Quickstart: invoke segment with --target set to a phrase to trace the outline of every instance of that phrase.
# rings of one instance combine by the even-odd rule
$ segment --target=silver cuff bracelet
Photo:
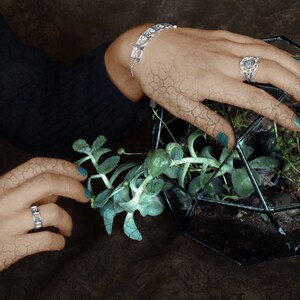
[[[177,26],[166,23],[160,23],[153,26],[152,26],[145,31],[143,33],[138,39],[133,48],[131,53],[130,60],[130,73],[132,78],[134,78],[134,74],[133,70],[135,62],[139,63],[141,61],[144,49],[152,38],[158,33],[164,30],[168,29],[177,28]]]

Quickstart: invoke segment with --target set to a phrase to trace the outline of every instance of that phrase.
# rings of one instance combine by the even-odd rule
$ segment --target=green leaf
[[[241,197],[249,197],[255,190],[253,185],[247,172],[245,168],[240,168],[238,169],[233,169],[231,175],[232,182],[234,191]],[[259,183],[259,177],[258,173],[254,170],[252,170],[255,178]]]
[[[144,190],[144,194],[151,197],[158,195],[161,191],[164,185],[164,180],[159,178],[154,178],[146,185],[146,189]]]
[[[241,148],[247,160],[249,158],[252,153],[253,155],[254,149],[254,148],[247,145],[243,142],[241,142]]]
[[[192,203],[192,196],[188,193],[184,191],[177,187],[171,187],[172,193],[174,193],[178,199],[180,203],[178,203],[182,209],[187,210],[190,206]]]
[[[129,213],[133,213],[138,209],[138,205],[139,205],[137,201],[131,199],[129,202],[126,203],[122,202],[124,203],[119,202],[118,205],[124,210]]]
[[[137,166],[130,170],[126,175],[124,181],[128,181],[132,180],[135,176],[140,176],[145,170],[144,165],[137,165]]]
[[[214,156],[213,158],[212,152],[213,148],[212,146],[207,146],[203,148],[200,152],[198,156],[208,158],[215,160],[216,160]]]
[[[116,213],[119,213],[125,210],[124,209],[120,204],[121,203],[126,203],[130,201],[129,187],[125,187],[122,189],[117,193],[113,196],[114,204],[114,211],[115,209]]]
[[[223,197],[222,200],[230,199],[231,200],[235,200],[236,201],[241,199],[241,197],[237,195],[227,195]]]
[[[137,175],[136,177],[132,179],[129,183],[130,189],[131,189],[133,193],[135,193],[143,181],[143,179],[138,177]]]
[[[98,166],[97,171],[101,174],[106,174],[113,170],[118,164],[120,160],[120,156],[114,156],[107,158],[105,161]]]
[[[105,137],[102,135],[101,135],[97,137],[94,142],[92,146],[92,152],[96,151],[97,150],[107,141]]]
[[[279,166],[280,165],[280,161],[277,159],[273,157],[269,156],[261,156],[251,161],[249,164],[252,169],[262,169],[271,170]]]
[[[97,163],[99,159],[103,154],[110,152],[112,150],[109,148],[101,148],[97,150],[94,150],[92,153],[92,154],[94,157],[96,161]]]
[[[218,161],[216,159],[212,154],[213,147],[211,146],[205,146],[200,152],[198,156],[204,159],[203,163],[201,167],[201,176],[204,176],[206,172],[209,167],[212,167],[213,164],[218,165],[220,165]]]
[[[200,175],[196,177],[189,183],[188,189],[189,193],[194,196],[198,191],[204,187],[204,184],[202,180],[201,181],[201,177]]]
[[[108,189],[107,189],[103,191],[98,194],[95,199],[94,205],[95,207],[99,207],[100,208],[104,206],[109,199],[109,198],[111,195],[113,191],[114,190]]]
[[[175,166],[170,167],[166,169],[163,173],[170,178],[174,179],[178,178],[180,169],[180,167],[175,165]]]
[[[228,159],[226,163],[227,164],[231,166],[232,168],[233,166],[233,160],[235,159],[239,159],[240,161],[240,157],[237,151],[235,150],[231,150],[227,148],[223,148],[222,152],[220,156],[220,158],[219,160],[221,164],[227,157],[231,152],[231,156]]]
[[[147,156],[144,160],[144,163],[142,165],[145,171],[148,170],[149,163],[150,155],[152,152],[150,151]]]
[[[110,201],[109,202],[108,201],[104,207],[100,209],[100,214],[103,216],[104,224],[106,231],[109,235],[112,233],[112,230],[114,218],[116,214],[116,213],[113,208],[113,203],[114,202]]]
[[[194,196],[195,195],[202,189],[204,188],[204,187],[210,179],[212,175],[213,174],[201,174],[201,175],[195,178],[189,183],[188,190],[190,194]],[[214,195],[214,187],[211,181],[206,187],[204,191],[205,193],[205,195]]]
[[[183,155],[184,153],[181,145],[177,143],[170,143],[166,146],[166,150],[170,155],[172,160],[179,160],[183,158]]]
[[[125,163],[119,166],[114,172],[110,179],[110,183],[113,184],[113,183],[117,177],[118,177],[120,173],[131,168],[135,167],[137,165],[136,163],[128,162],[129,163]]]
[[[123,228],[125,234],[130,238],[134,240],[138,240],[138,241],[142,240],[142,236],[137,227],[134,220],[133,213],[127,213],[124,223]]]
[[[160,214],[164,210],[164,206],[163,202],[160,198],[159,196],[151,196],[144,194],[142,194],[138,208],[138,211],[139,209],[141,215],[144,217],[148,215],[151,216],[156,216]]]
[[[78,140],[74,142],[72,146],[75,151],[81,153],[89,154],[91,153],[91,149],[87,142],[83,139],[78,139]]]
[[[133,213],[136,209],[137,210],[139,203],[139,199],[132,198],[130,201],[126,202],[119,202],[118,205],[120,206],[127,212]],[[135,195],[138,188],[143,181],[143,179],[137,177],[133,179],[132,179],[129,184],[133,196]]]
[[[169,153],[164,149],[158,149],[148,154],[149,161],[148,162],[148,172],[151,176],[156,177],[162,174],[171,164],[171,158]]]

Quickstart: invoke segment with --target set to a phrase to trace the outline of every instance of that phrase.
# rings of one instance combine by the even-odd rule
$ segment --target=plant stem
[[[294,165],[290,160],[291,159],[286,158],[287,160],[287,161],[295,171],[296,173],[300,174],[300,172]]]
[[[161,121],[169,133],[175,143],[177,143],[176,139],[175,138],[165,122],[162,120],[154,109],[152,109],[152,110],[154,114],[160,121],[160,123]]]
[[[278,139],[278,132],[277,125],[275,121],[273,121],[275,132],[276,139]]]
[[[182,164],[192,163],[201,164],[208,163],[208,165],[213,167],[218,168],[220,165],[221,164],[217,161],[213,159],[200,157],[186,157],[179,160],[173,160],[170,166],[172,166]]]
[[[76,161],[75,164],[80,165],[86,161],[90,159],[90,157],[88,156],[86,156],[81,159]]]
[[[182,171],[178,181],[179,181],[179,185],[184,188],[184,180],[186,176],[187,171],[189,170],[190,164],[188,163],[186,164],[185,164]]]
[[[101,174],[99,173],[100,176],[103,182],[108,189],[113,189],[113,187],[109,180],[105,174]],[[88,155],[92,163],[96,170],[98,170],[98,165],[96,160],[92,154],[90,154]]]
[[[148,175],[141,184],[138,188],[136,192],[134,198],[133,196],[132,202],[137,203],[143,191],[146,186],[154,177],[152,175]]]

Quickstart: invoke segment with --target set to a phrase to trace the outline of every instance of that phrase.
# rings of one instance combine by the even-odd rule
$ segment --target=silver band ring
[[[31,211],[33,219],[34,225],[34,229],[38,229],[42,227],[42,218],[38,207],[36,206],[32,206],[31,209]]]
[[[240,62],[240,73],[244,78],[247,82],[255,82],[254,79],[259,63],[259,57],[255,56],[244,56]]]

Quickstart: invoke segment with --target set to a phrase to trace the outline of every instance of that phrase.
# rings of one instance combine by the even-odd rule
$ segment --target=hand
[[[135,79],[127,80],[126,87],[123,92],[135,99],[133,94],[130,90],[142,91],[174,115],[189,122],[225,144],[230,148],[234,146],[235,140],[231,126],[219,115],[201,103],[205,99],[209,99],[248,109],[275,121],[282,126],[294,131],[299,131],[300,121],[292,110],[262,90],[244,83],[244,79],[240,74],[239,64],[242,57],[253,55],[260,57],[260,63],[254,80],[261,83],[270,83],[282,89],[292,95],[296,100],[300,101],[300,64],[287,53],[280,50],[259,40],[225,31],[213,31],[184,28],[178,28],[163,31],[155,36],[145,48],[141,62],[135,64],[134,69]],[[134,28],[121,36],[112,47],[119,49],[118,54],[114,50],[114,55],[127,54],[121,60],[123,69],[128,66],[132,47],[141,33],[150,25]]]
[[[1,271],[25,256],[44,251],[48,251],[61,250],[65,244],[65,240],[64,236],[70,236],[72,229],[72,220],[69,214],[55,203],[59,195],[74,199],[80,202],[88,202],[89,192],[81,185],[80,181],[84,180],[87,174],[86,170],[71,163],[63,160],[46,158],[34,158],[7,173],[0,178],[0,271]],[[43,227],[53,226],[57,228],[60,233],[55,233],[48,231],[42,231],[31,233],[27,233],[34,228],[33,218],[30,207],[33,205],[39,205],[39,209],[41,214]]]

